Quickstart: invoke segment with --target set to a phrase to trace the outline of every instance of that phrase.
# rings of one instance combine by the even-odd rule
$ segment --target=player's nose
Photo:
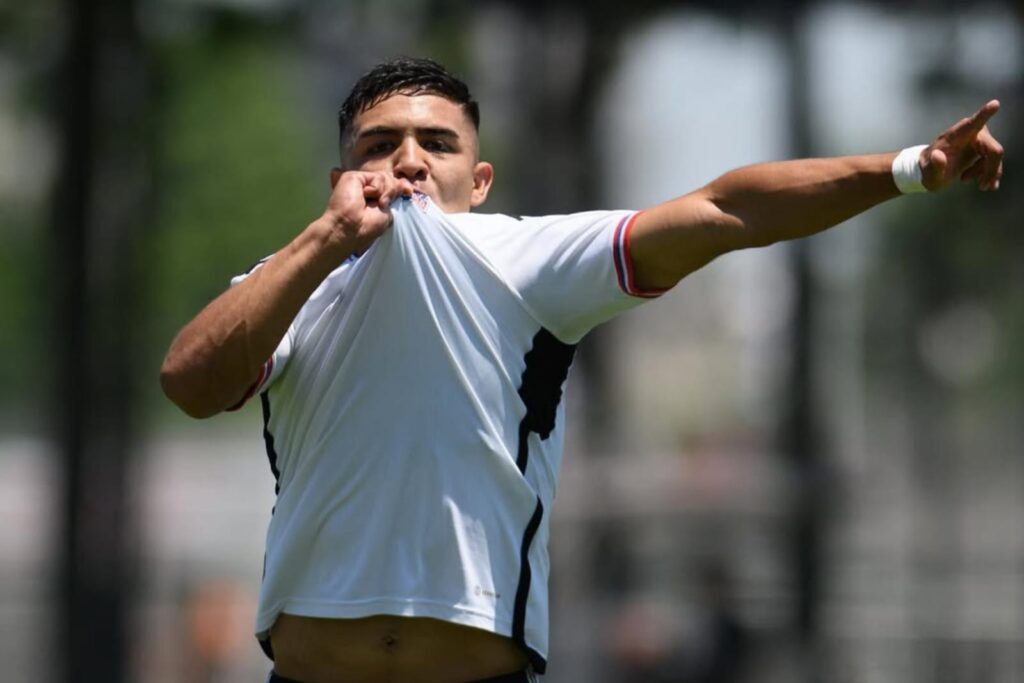
[[[397,151],[397,157],[394,164],[394,175],[399,178],[403,178],[413,182],[426,180],[428,168],[423,153],[415,139],[406,137]]]

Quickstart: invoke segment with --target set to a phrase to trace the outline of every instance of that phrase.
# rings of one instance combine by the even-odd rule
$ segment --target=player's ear
[[[474,207],[480,206],[485,201],[493,181],[494,173],[493,166],[487,162],[479,162],[475,165],[473,175],[474,185],[471,197],[471,206]]]
[[[330,184],[333,191],[340,178],[343,172],[341,168],[333,167],[330,171]]]

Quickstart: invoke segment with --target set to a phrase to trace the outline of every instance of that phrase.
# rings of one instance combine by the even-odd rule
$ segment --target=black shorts
[[[532,677],[528,671],[522,671],[511,673],[479,680],[471,683],[533,683],[536,679]],[[292,679],[286,678],[279,675],[272,671],[267,683],[302,683]]]

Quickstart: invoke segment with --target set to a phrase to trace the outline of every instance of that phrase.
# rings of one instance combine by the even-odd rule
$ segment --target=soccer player
[[[906,191],[938,191],[963,178],[983,190],[999,189],[1003,150],[985,126],[1000,106],[993,100],[924,146],[893,153],[760,164],[734,170],[695,191],[642,211],[605,211],[527,218],[469,213],[486,200],[495,172],[478,154],[479,111],[466,86],[433,61],[403,58],[378,65],[358,81],[340,111],[341,165],[330,172],[332,192],[326,210],[279,251],[258,264],[190,321],[173,341],[160,374],[165,393],[188,414],[201,419],[238,406],[258,392],[262,405],[266,447],[278,492],[269,528],[256,632],[275,665],[270,680],[312,683],[528,681],[545,671],[548,648],[548,520],[560,462],[563,421],[562,390],[578,339],[598,323],[676,285],[682,278],[726,252],[812,235]]]

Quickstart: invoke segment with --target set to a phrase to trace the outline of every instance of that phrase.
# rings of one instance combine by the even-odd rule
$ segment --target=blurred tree
[[[160,83],[158,123],[159,193],[157,219],[148,246],[149,281],[147,367],[139,374],[147,393],[164,410],[170,405],[161,399],[155,381],[160,359],[175,332],[209,301],[226,288],[230,277],[247,269],[253,262],[279,249],[321,213],[329,190],[327,170],[316,165],[315,145],[333,145],[333,140],[319,140],[304,124],[299,104],[305,96],[302,65],[290,43],[292,35],[260,16],[227,10],[208,10],[198,15],[191,31],[164,37],[158,44]]]
[[[1008,173],[996,195],[958,188],[927,200],[898,203],[882,233],[868,291],[868,308],[876,313],[868,321],[867,366],[874,396],[901,395],[909,432],[914,543],[910,551],[913,590],[907,606],[912,624],[922,635],[910,680],[929,681],[969,666],[968,646],[951,635],[951,625],[964,623],[964,598],[944,588],[968,576],[966,527],[968,496],[964,483],[968,472],[992,468],[1002,472],[1020,454],[1024,387],[1024,236],[1016,227],[1024,210],[1024,195],[1013,190],[1013,164],[1020,156],[1020,117],[1007,116],[1021,99],[1024,81],[998,87],[1004,110],[990,125],[1005,144]],[[946,59],[923,77],[921,98],[937,101],[982,101],[991,95],[989,83],[981,93],[975,80],[965,81],[957,68],[956,53],[944,51]],[[993,452],[982,444],[1006,445]]]
[[[46,309],[38,305],[40,284],[44,278],[40,268],[43,248],[39,236],[41,231],[39,206],[15,201],[5,202],[0,205],[0,289],[0,405],[0,431],[34,432],[38,429],[36,421],[41,412],[39,408],[48,376],[45,350],[38,340],[44,337]]]
[[[42,0],[37,3],[9,3],[0,7],[0,431],[34,432],[40,428],[37,420],[49,375],[48,348],[38,340],[48,337],[47,307],[40,305],[41,295],[51,283],[44,273],[45,205],[54,152],[46,112],[58,52],[49,37],[60,31],[60,16],[53,0]]]

